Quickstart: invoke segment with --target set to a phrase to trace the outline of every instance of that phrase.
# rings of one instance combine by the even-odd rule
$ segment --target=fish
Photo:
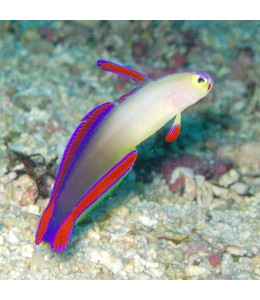
[[[73,226],[84,220],[91,210],[95,207],[117,187],[132,169],[137,158],[137,152],[136,147],[142,142],[152,135],[172,119],[175,119],[165,138],[166,143],[174,142],[180,134],[181,126],[181,112],[207,95],[213,87],[214,79],[207,71],[195,70],[178,72],[155,80],[144,74],[135,70],[107,60],[97,59],[97,66],[103,70],[125,77],[137,83],[136,87],[119,98],[116,103],[106,102],[97,106],[83,117],[71,137],[62,157],[49,202],[40,219],[35,239],[35,244],[47,243],[53,252],[62,252],[67,248],[71,238]]]

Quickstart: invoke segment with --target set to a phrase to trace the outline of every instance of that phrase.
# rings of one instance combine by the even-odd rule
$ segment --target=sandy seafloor
[[[260,273],[260,46],[260,21],[199,21],[141,21],[27,22],[0,22],[0,279],[260,279]],[[85,222],[74,227],[71,243],[64,253],[53,253],[47,245],[34,246],[34,239],[39,219],[48,202],[58,164],[69,138],[79,121],[86,113],[97,105],[107,101],[115,101],[121,95],[134,87],[135,83],[127,81],[98,69],[95,63],[99,57],[129,66],[156,78],[181,70],[205,69],[215,76],[215,85],[207,97],[183,112],[181,135],[175,143],[168,144],[163,140],[171,125],[170,123],[138,147],[138,158],[134,169],[117,190],[89,215]]]

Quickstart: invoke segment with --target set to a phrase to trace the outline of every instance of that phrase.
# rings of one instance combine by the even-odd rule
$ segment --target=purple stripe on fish
[[[133,89],[120,97],[117,101],[118,103],[122,103],[124,101],[130,96],[136,93],[140,88],[141,87],[137,87]]]
[[[62,185],[68,176],[69,175],[69,171],[73,165],[74,162],[79,154],[81,150],[82,145],[86,144],[92,136],[93,132],[102,119],[112,110],[115,105],[111,101],[100,105],[90,112],[83,118],[71,137],[63,156],[57,176],[55,182],[50,201],[55,201],[62,186]]]

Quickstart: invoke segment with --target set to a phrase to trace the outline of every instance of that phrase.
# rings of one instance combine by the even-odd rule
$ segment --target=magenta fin
[[[143,82],[147,81],[152,80],[152,79],[145,75],[132,69],[128,68],[112,62],[99,59],[101,60],[97,60],[97,64],[101,69],[123,76],[135,81],[139,82]]]
[[[50,201],[54,201],[56,198],[63,183],[67,176],[69,171],[73,164],[78,154],[80,153],[82,145],[89,141],[90,137],[91,137],[94,130],[103,118],[112,110],[115,104],[108,102],[102,104],[95,108],[91,111],[83,118],[71,137],[66,149],[63,155],[60,166],[55,182]]]

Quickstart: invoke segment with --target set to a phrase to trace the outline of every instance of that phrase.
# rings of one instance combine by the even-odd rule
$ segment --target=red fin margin
[[[177,113],[173,124],[165,138],[166,142],[173,142],[177,139],[180,134],[181,124],[181,112]]]
[[[152,79],[145,75],[132,69],[128,68],[112,62],[99,59],[101,60],[97,60],[97,64],[101,69],[123,76],[135,81],[139,82],[143,82],[147,81],[152,80]]]
[[[104,116],[108,114],[115,105],[115,104],[108,102],[100,105],[95,108],[91,111],[83,118],[71,137],[66,149],[64,152],[63,157],[61,161],[59,170],[55,180],[55,182],[51,196],[51,201],[55,200],[66,176],[67,176],[68,172],[73,164],[75,157],[79,153],[81,145],[87,141],[90,137],[93,131],[103,118]]]
[[[178,137],[180,133],[180,126],[179,124],[175,124],[170,130],[167,134],[165,138],[166,142],[174,142]]]
[[[127,98],[135,93],[139,90],[139,87],[137,87],[133,89],[120,97],[117,101],[119,104],[126,100]]]
[[[102,197],[122,178],[130,171],[134,164],[136,160],[137,155],[137,151],[134,150],[129,153],[120,161],[103,176],[91,189],[78,203],[76,207],[74,208],[73,213],[73,217],[76,221],[80,216],[83,213],[92,206]]]
[[[40,244],[43,238],[48,226],[50,220],[54,209],[54,201],[50,202],[49,203],[49,204],[43,213],[43,214],[39,223],[37,231],[35,240],[35,244],[38,245]]]
[[[73,215],[71,212],[60,227],[55,236],[55,238],[52,244],[50,245],[53,251],[56,252],[60,252],[64,251],[67,247],[70,239],[74,223]]]

